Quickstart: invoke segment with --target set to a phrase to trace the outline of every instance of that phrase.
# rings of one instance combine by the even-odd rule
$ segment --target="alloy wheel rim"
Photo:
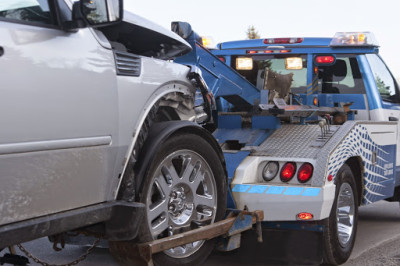
[[[353,191],[351,187],[348,183],[343,183],[340,188],[337,201],[337,211],[336,209],[337,225],[338,238],[340,245],[344,248],[350,244],[354,229],[354,225],[355,205]]]
[[[179,150],[168,155],[160,164],[156,170],[152,182],[152,187],[146,196],[147,218],[149,228],[153,239],[156,239],[184,232],[202,225],[213,223],[216,215],[217,195],[215,180],[211,169],[206,160],[197,153],[191,150]],[[164,253],[173,258],[184,258],[193,254],[201,248],[205,241],[201,240],[164,251]]]

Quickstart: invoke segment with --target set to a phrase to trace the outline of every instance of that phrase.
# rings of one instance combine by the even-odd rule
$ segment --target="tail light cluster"
[[[264,180],[268,182],[273,180],[279,173],[280,179],[283,182],[288,182],[297,174],[297,179],[299,183],[305,183],[310,180],[313,174],[313,168],[312,164],[308,163],[303,163],[297,171],[297,164],[294,162],[287,162],[280,167],[279,163],[274,161],[269,161],[262,171],[262,176]]]

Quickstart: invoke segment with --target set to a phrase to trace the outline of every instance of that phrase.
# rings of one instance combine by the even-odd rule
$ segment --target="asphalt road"
[[[354,250],[350,259],[345,265],[400,265],[400,212],[399,203],[389,203],[384,201],[360,208],[358,233]],[[24,244],[25,248],[33,253],[38,257],[48,262],[59,264],[67,263],[83,254],[87,248],[74,246],[68,246],[61,252],[56,252],[52,250],[52,245],[44,238]],[[243,258],[249,255],[239,250],[233,253],[224,255],[216,252],[207,260],[206,265],[243,265]],[[96,265],[100,266],[105,265],[117,265],[116,261],[112,258],[107,249],[101,248],[96,248],[90,256],[78,265],[87,266]],[[245,265],[269,265],[274,264],[266,259],[264,264],[259,261],[252,263],[251,258]],[[29,265],[39,265],[34,262]]]

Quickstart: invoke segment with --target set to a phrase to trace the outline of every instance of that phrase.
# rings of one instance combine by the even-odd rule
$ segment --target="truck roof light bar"
[[[330,44],[330,46],[336,47],[345,46],[379,46],[379,45],[373,33],[369,32],[337,32],[334,36]]]
[[[266,38],[268,39],[264,39],[264,44],[295,44],[302,43],[304,39],[305,38]]]

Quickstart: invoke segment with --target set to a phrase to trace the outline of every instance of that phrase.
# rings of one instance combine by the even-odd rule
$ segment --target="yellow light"
[[[253,62],[252,58],[244,57],[238,57],[240,58],[236,58],[236,69],[239,70],[252,70],[253,68]]]
[[[318,98],[316,97],[314,97],[313,102],[313,103],[316,107],[318,104]]]
[[[301,57],[290,57],[285,59],[285,68],[288,70],[299,70],[303,69],[303,61]]]
[[[355,44],[355,36],[353,35],[350,36],[349,44]]]
[[[376,40],[374,35],[370,32],[337,32],[331,42],[330,46],[344,46],[348,45],[363,46],[379,46],[377,41]]]
[[[361,43],[365,43],[365,34],[359,34],[358,37],[358,42]]]
[[[212,45],[212,39],[209,37],[202,37],[202,45],[205,47],[210,48]]]

